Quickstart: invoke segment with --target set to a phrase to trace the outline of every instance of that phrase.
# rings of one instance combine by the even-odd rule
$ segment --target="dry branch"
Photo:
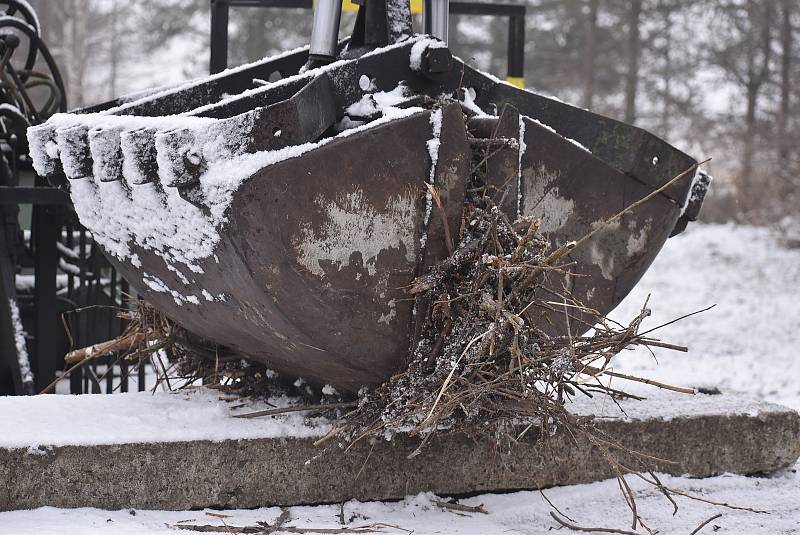
[[[388,529],[410,533],[410,531],[394,525],[378,523],[355,527],[350,528],[346,527],[338,528],[319,528],[280,527],[279,531],[286,533],[309,534],[350,534],[381,533]],[[200,532],[223,533],[250,534],[261,534],[269,531],[269,526],[261,525],[260,526],[202,525],[173,524],[167,526],[175,529],[189,531]]]
[[[607,533],[627,535],[640,535],[642,534],[632,531],[610,528],[606,528],[584,527],[568,522],[551,511],[549,515],[564,527],[574,531],[598,533]]]
[[[120,351],[129,351],[133,348],[137,347],[144,342],[145,338],[144,334],[140,332],[133,332],[115,339],[97,344],[84,348],[72,351],[65,356],[65,363],[69,365],[75,364],[86,360],[99,358]]]
[[[483,503],[477,506],[469,506],[457,503],[454,503],[437,500],[431,500],[435,505],[441,508],[446,509],[462,512],[472,513],[489,514],[487,510],[483,507]]]

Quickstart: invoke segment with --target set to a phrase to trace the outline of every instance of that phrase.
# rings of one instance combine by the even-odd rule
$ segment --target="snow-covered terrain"
[[[648,329],[670,321],[680,316],[715,305],[713,309],[658,330],[654,335],[672,343],[689,347],[688,354],[655,348],[655,359],[646,349],[618,356],[617,367],[622,371],[684,386],[715,386],[722,390],[746,392],[800,410],[800,357],[795,339],[800,330],[800,249],[786,249],[770,229],[744,226],[720,225],[690,225],[686,233],[669,240],[651,268],[631,294],[611,315],[620,322],[628,322],[637,314],[649,293],[652,316],[644,322],[643,328]]]
[[[72,445],[95,445],[203,440],[215,441],[258,438],[291,437],[323,437],[331,428],[330,420],[322,418],[307,419],[303,413],[288,413],[265,420],[234,418],[230,415],[252,412],[290,404],[290,400],[284,396],[271,398],[266,402],[236,403],[213,390],[194,388],[172,393],[160,391],[155,394],[148,392],[119,393],[111,396],[104,394],[74,396],[0,397],[0,428],[6,429],[0,436],[0,448],[29,448]]]
[[[266,438],[318,438],[327,434],[336,423],[322,416],[306,416],[305,412],[291,412],[260,419],[234,417],[278,407],[287,407],[298,403],[298,399],[275,395],[267,400],[248,400],[222,395],[216,390],[198,387],[172,392],[165,391],[120,393],[110,396],[104,394],[73,396],[0,397],[0,448],[49,448],[54,446],[101,445],[209,440],[214,441]],[[576,415],[592,415],[597,418],[632,421],[651,420],[669,421],[677,418],[725,414],[754,416],[769,411],[782,412],[782,407],[744,396],[723,394],[694,396],[646,387],[637,383],[626,390],[649,399],[647,404],[634,399],[614,401],[601,396],[590,398],[583,396],[569,401],[568,409]]]
[[[794,338],[800,329],[800,317],[796,309],[800,300],[800,249],[784,249],[768,229],[711,225],[693,225],[686,234],[671,240],[632,295],[613,313],[617,319],[628,321],[637,311],[649,293],[653,315],[645,324],[645,329],[716,303],[716,308],[660,330],[660,338],[690,347],[688,354],[656,350],[657,363],[647,351],[635,351],[622,356],[616,369],[682,385],[716,386],[723,390],[737,390],[800,409],[800,364]],[[447,534],[546,534],[561,527],[550,517],[551,507],[539,492],[522,492],[500,495],[482,495],[460,501],[465,505],[483,505],[488,514],[445,510],[435,504],[433,495],[418,495],[396,503],[348,503],[340,505],[290,508],[285,527],[338,529],[372,525],[384,533]],[[671,504],[655,490],[632,479],[640,512],[650,526],[663,534],[689,534],[705,520],[717,514],[723,515],[704,526],[700,533],[757,534],[800,533],[800,477],[796,466],[769,477],[723,476],[705,479],[662,477],[665,485],[721,502],[767,510],[770,514],[724,509],[678,497],[679,511],[673,517]],[[0,534],[72,535],[98,533],[141,535],[187,533],[168,526],[180,524],[245,526],[274,521],[282,512],[276,508],[247,511],[105,511],[94,509],[63,510],[44,508],[35,510],[0,513]],[[578,526],[630,530],[630,515],[614,480],[545,490],[546,497]]]
[[[539,492],[519,492],[501,495],[483,495],[459,501],[465,506],[482,506],[489,514],[445,510],[433,503],[436,497],[426,494],[414,496],[395,503],[362,503],[353,501],[340,505],[289,508],[289,519],[283,526],[306,529],[313,534],[311,528],[338,529],[383,524],[378,533],[427,535],[432,534],[454,535],[535,534],[557,533],[559,526],[550,515],[552,508]],[[671,504],[651,488],[633,481],[639,509],[650,526],[664,534],[689,534],[705,520],[717,514],[723,513],[703,529],[700,533],[743,534],[787,534],[800,532],[797,474],[787,472],[770,478],[746,478],[738,476],[726,476],[700,480],[664,477],[663,484],[700,494],[704,497],[769,510],[769,514],[727,510],[677,497],[679,512],[673,517]],[[279,508],[227,511],[106,511],[95,509],[66,510],[51,508],[43,509],[0,513],[0,533],[18,535],[80,535],[97,534],[156,535],[193,533],[169,527],[178,524],[220,526],[220,533],[226,533],[224,526],[253,526],[260,522],[273,523],[282,512]],[[543,493],[562,513],[569,516],[580,526],[630,529],[630,516],[614,480],[599,483],[549,489]],[[572,533],[565,528],[559,533]]]

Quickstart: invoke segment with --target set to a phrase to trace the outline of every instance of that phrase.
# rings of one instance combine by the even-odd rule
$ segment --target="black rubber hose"
[[[62,100],[60,110],[66,112],[66,93],[62,77],[57,65],[53,57],[48,48],[37,34],[33,27],[18,18],[7,16],[0,16],[0,31],[4,28],[14,28],[24,33],[29,40],[29,56],[30,50],[34,50],[34,57],[37,51],[41,53],[57,87],[62,95]],[[27,76],[21,77],[23,82],[27,80]]]
[[[8,17],[28,26],[33,29],[33,32],[38,39],[40,36],[40,29],[37,23],[37,19],[30,6],[26,6],[15,0],[0,0],[0,4],[8,4],[9,8],[1,17]],[[25,63],[24,69],[29,70],[33,69],[37,58],[38,48],[31,39]],[[24,21],[13,16],[17,9],[23,14]],[[30,33],[20,28],[19,29],[30,37]]]
[[[36,30],[37,35],[41,35],[41,28],[39,27],[38,18],[35,13],[35,12],[30,4],[17,0],[0,0],[0,5],[6,4],[8,7],[4,13],[8,16],[14,16],[17,10],[20,11],[25,21]]]
[[[16,108],[10,105],[0,107],[0,119],[6,119],[12,124],[13,130],[21,140],[26,141],[25,134],[29,124],[28,119]]]

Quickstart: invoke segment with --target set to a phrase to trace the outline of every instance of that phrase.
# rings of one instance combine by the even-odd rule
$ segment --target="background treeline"
[[[528,0],[526,75],[528,87],[583,107],[647,128],[699,158],[714,157],[710,170],[717,180],[704,212],[705,219],[771,223],[800,215],[800,60],[800,3],[796,0]],[[59,59],[68,82],[70,107],[93,103],[130,91],[202,75],[208,70],[209,0],[31,0],[42,21],[44,35]],[[310,32],[310,14],[303,10],[238,8],[231,11],[230,63],[234,65],[304,44]],[[505,75],[507,21],[488,17],[456,17],[452,23],[452,46],[457,54],[498,75]],[[350,26],[345,19],[342,33]]]

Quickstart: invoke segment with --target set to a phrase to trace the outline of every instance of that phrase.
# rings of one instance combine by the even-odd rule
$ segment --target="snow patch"
[[[410,61],[409,65],[413,71],[418,72],[422,70],[422,61],[425,51],[429,49],[447,48],[447,46],[444,42],[432,37],[422,37],[412,46],[410,54]]]
[[[430,117],[430,121],[432,128],[432,138],[426,142],[426,144],[431,162],[431,165],[427,182],[433,186],[435,183],[436,167],[437,167],[441,142],[440,138],[442,129],[443,113],[441,108],[435,110]],[[425,191],[426,199],[426,205],[423,226],[423,232],[420,241],[421,248],[424,249],[427,241],[427,230],[433,208],[433,197],[431,191]]]
[[[526,127],[524,115],[519,115],[519,151],[518,166],[517,189],[517,214],[522,214],[522,205],[523,193],[522,189],[523,175],[523,171],[522,167],[523,159],[527,149],[525,138]]]
[[[305,418],[303,413],[293,413],[265,419],[250,419],[234,418],[233,414],[246,413],[277,406],[288,406],[296,402],[284,396],[274,397],[262,402],[245,402],[246,406],[235,409],[220,399],[217,391],[198,388],[171,393],[165,392],[147,392],[69,396],[54,395],[19,397],[0,397],[0,426],[4,431],[0,436],[0,448],[55,447],[73,445],[97,445],[205,440],[215,441],[283,437],[320,437],[332,428],[330,422],[323,418]]]
[[[14,339],[21,378],[23,384],[28,383],[32,384],[34,379],[30,364],[29,356],[27,351],[26,340],[26,334],[23,328],[19,311],[16,301],[12,297],[9,301],[9,306],[12,324],[14,329]]]

